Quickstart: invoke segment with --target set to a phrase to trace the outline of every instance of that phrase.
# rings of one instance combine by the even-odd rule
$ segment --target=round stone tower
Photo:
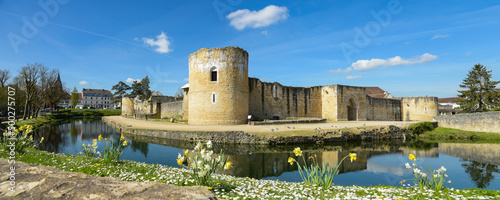
[[[131,99],[127,97],[123,97],[121,107],[122,105],[122,111],[121,115],[124,116],[134,116],[134,101]]]
[[[236,47],[226,47],[224,48],[200,49],[189,56],[189,109],[188,124],[241,124],[247,122],[249,104],[248,65],[248,53],[243,49]]]

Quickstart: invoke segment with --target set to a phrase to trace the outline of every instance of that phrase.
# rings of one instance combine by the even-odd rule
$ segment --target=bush
[[[409,128],[411,132],[411,134],[415,135],[419,135],[427,131],[431,131],[434,130],[434,127],[431,122],[418,122],[420,123],[416,123],[409,126]]]

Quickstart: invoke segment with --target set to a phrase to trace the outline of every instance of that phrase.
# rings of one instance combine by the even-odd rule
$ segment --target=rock
[[[34,165],[16,161],[15,164],[15,187],[14,191],[10,191],[11,183],[7,180],[11,177],[3,177],[0,184],[0,199],[216,199],[212,193],[204,187],[200,186],[190,187],[173,186],[155,182],[129,182],[110,177],[100,177],[81,173],[61,171],[52,167]],[[11,166],[6,159],[0,159],[0,172],[5,175],[10,173],[9,169]]]

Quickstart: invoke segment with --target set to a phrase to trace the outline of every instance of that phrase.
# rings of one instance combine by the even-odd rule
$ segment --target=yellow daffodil
[[[296,147],[298,148],[295,148],[293,152],[295,153],[295,156],[302,156],[302,152],[300,148],[301,147]]]
[[[231,168],[233,163],[229,161],[227,161],[224,166],[224,170],[226,170],[230,168]]]
[[[94,165],[89,166],[92,167],[94,167]]]
[[[289,156],[288,161],[290,164],[290,165],[294,165],[293,164],[296,160],[294,158],[290,157]]]
[[[177,164],[180,166],[184,165],[183,164],[181,160],[182,159],[177,159]]]
[[[102,157],[102,154],[99,154],[99,157]]]
[[[187,151],[184,151],[184,155],[186,155],[187,157],[189,150],[185,150]]]
[[[411,154],[410,153],[408,158],[411,160],[416,161],[416,159],[415,155]]]
[[[100,164],[96,164],[96,166],[100,166]]]
[[[120,137],[120,141],[124,140],[124,136],[123,135]]]
[[[41,137],[40,142],[43,142],[44,138],[45,137]]]
[[[128,144],[127,140],[126,142],[125,140],[123,143],[123,146],[127,146]]]
[[[351,160],[351,162],[355,161],[357,158],[357,154],[355,153],[349,153],[349,156]]]
[[[14,133],[16,136],[19,132],[19,130],[17,129],[15,129]]]
[[[93,143],[97,143],[97,139],[93,139]]]
[[[208,190],[212,190],[212,187],[207,187]]]
[[[101,133],[98,137],[98,140],[101,141],[102,140],[102,136]]]
[[[19,129],[20,131],[21,129],[21,131],[25,129],[25,126],[21,126]]]
[[[83,147],[85,147],[85,144],[82,144]]]

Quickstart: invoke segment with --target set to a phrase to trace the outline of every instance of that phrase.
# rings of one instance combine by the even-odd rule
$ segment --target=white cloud
[[[99,85],[95,82],[92,82],[93,85]]]
[[[266,36],[268,35],[268,31],[266,30],[262,31],[261,30],[261,34],[262,34]]]
[[[187,77],[182,80],[185,82],[189,82],[189,77]]]
[[[468,56],[472,55],[472,53],[470,52],[466,52],[465,55]]]
[[[139,82],[143,79],[136,79],[128,78],[127,77],[126,82],[131,83],[133,83],[135,81]]]
[[[359,60],[357,61],[351,65],[353,69],[360,71],[369,70],[374,69],[380,66],[389,66],[410,65],[420,63],[425,63],[430,62],[437,59],[438,57],[434,55],[428,54],[430,53],[424,53],[426,54],[409,59],[404,59],[399,56],[396,56],[392,58],[386,59],[379,59],[363,60]]]
[[[348,73],[352,71],[352,69],[353,68],[349,67],[345,69],[338,68],[337,70],[330,70],[329,73],[337,74],[338,73]]]
[[[85,81],[80,81],[79,84],[82,85],[86,85],[90,83],[86,81]]]
[[[253,28],[265,27],[276,23],[281,20],[286,20],[289,16],[289,10],[285,6],[279,7],[274,5],[270,5],[258,11],[251,11],[247,9],[243,9],[237,10],[227,15],[226,18],[230,20],[230,25],[234,27],[234,28],[238,30],[242,30],[248,27]]]
[[[144,42],[146,44],[152,47],[158,46],[156,47],[159,47],[155,49],[156,52],[163,53],[168,53],[172,51],[173,50],[169,48],[170,42],[169,40],[168,42],[168,38],[164,32],[161,32],[161,34],[156,36],[157,41],[153,38],[147,38],[143,37],[142,39]]]
[[[354,76],[346,76],[345,79],[349,80],[352,79],[356,79],[364,77],[360,75],[356,75]]]
[[[437,34],[435,35],[430,39],[432,40],[440,38],[446,38],[450,36],[451,35],[441,35]]]

